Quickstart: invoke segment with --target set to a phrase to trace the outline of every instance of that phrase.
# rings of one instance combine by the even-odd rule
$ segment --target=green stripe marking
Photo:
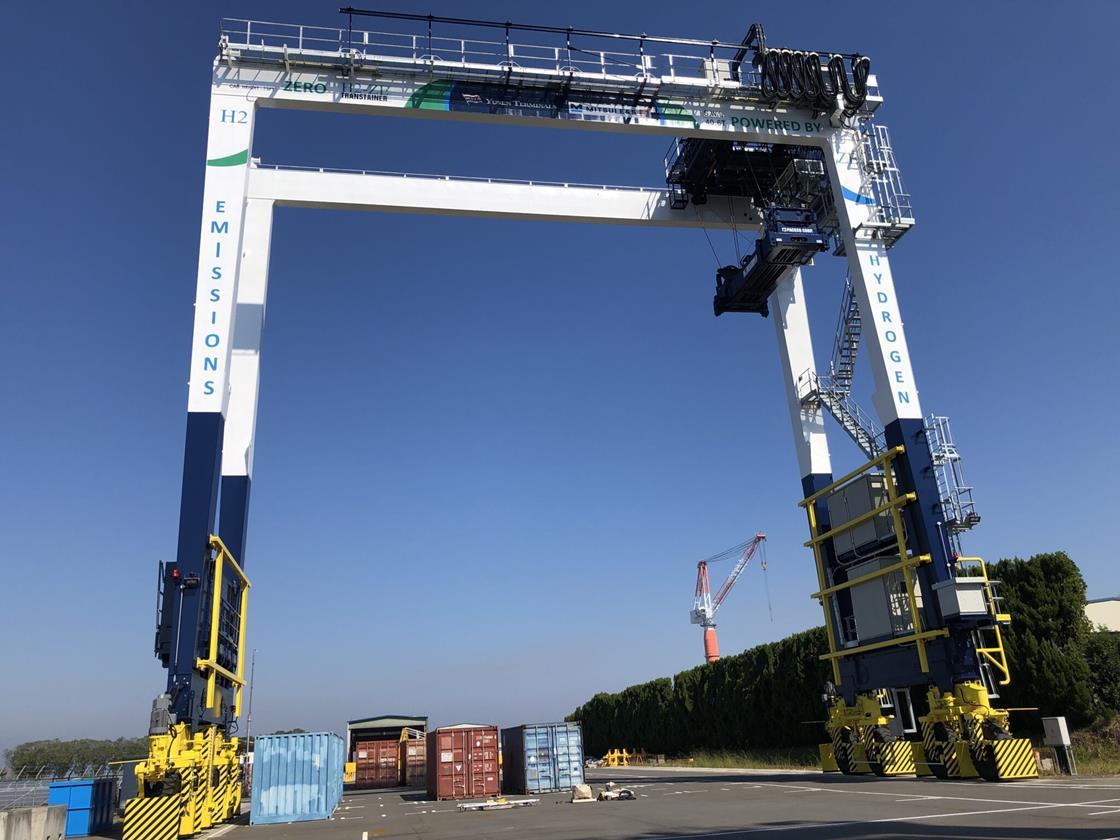
[[[207,166],[224,167],[243,165],[247,163],[248,157],[248,149],[223,157],[207,160]]]
[[[424,85],[413,93],[407,102],[405,107],[411,109],[436,110],[445,111],[449,110],[449,104],[451,80],[435,80]]]

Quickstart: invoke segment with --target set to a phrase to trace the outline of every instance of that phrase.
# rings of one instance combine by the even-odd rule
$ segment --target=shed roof
[[[417,728],[421,726],[426,727],[428,722],[428,716],[412,715],[382,715],[348,721],[347,730],[374,728],[399,728],[410,727]]]

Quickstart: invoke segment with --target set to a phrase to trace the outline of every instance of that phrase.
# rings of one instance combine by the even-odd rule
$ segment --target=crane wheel
[[[926,752],[930,770],[934,776],[940,779],[950,779],[951,771],[950,765],[956,767],[956,743],[960,738],[955,729],[943,723],[936,723],[933,728],[933,740],[927,745]]]
[[[849,728],[844,728],[834,737],[834,756],[840,772],[845,775],[857,775],[855,768],[855,750],[857,739],[855,732]]]
[[[885,726],[876,726],[871,729],[866,741],[866,750],[869,767],[874,775],[881,777],[887,777],[882,753],[884,745],[891,744],[897,741],[897,737]]]

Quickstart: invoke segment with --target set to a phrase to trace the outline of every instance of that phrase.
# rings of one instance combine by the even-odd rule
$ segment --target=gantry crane
[[[738,579],[749,564],[757,550],[762,549],[761,567],[765,570],[766,566],[764,544],[767,537],[764,533],[759,532],[748,542],[698,562],[697,567],[697,576],[694,600],[690,616],[691,623],[699,625],[704,628],[703,638],[705,661],[711,663],[720,659],[716,630],[715,616]],[[736,564],[713,598],[710,591],[708,565],[738,555]]]
[[[236,767],[248,581],[243,570],[254,448],[273,210],[288,206],[724,230],[759,234],[753,252],[716,273],[715,314],[746,312],[773,319],[816,569],[828,641],[828,743],[821,757],[846,773],[930,772],[941,777],[1021,778],[1035,774],[1028,740],[1010,737],[1007,711],[991,704],[1010,677],[999,630],[1007,621],[980,559],[962,557],[961,534],[978,522],[947,420],[923,413],[888,253],[916,223],[886,127],[875,121],[883,100],[866,55],[773,48],[755,24],[742,41],[720,42],[347,8],[347,25],[336,28],[223,19],[212,72],[176,560],[162,567],[156,653],[167,670],[166,689],[152,707],[149,757],[136,768],[141,794],[126,805],[124,840],[161,840],[194,833],[235,813],[240,787]],[[671,139],[663,190],[327,170],[320,166],[262,166],[252,152],[261,108],[413,117],[649,135]],[[817,374],[802,271],[830,254],[845,260],[848,269],[831,368]],[[869,460],[846,476],[834,478],[824,415],[831,415]],[[858,407],[851,389],[858,350],[869,356],[875,417]],[[919,741],[899,741],[910,688],[927,694]],[[363,15],[391,21],[397,33],[354,28]]]

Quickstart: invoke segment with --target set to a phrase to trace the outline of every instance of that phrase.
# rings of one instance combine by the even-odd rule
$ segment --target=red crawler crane
[[[693,608],[690,613],[691,623],[701,625],[704,629],[704,649],[706,662],[714,662],[720,658],[714,620],[715,615],[737,580],[745,569],[756,552],[765,543],[766,535],[760,532],[750,541],[698,562],[697,578]],[[735,566],[714,597],[710,594],[708,564],[728,558],[737,554],[739,558]],[[763,547],[762,570],[766,569],[765,551]]]

